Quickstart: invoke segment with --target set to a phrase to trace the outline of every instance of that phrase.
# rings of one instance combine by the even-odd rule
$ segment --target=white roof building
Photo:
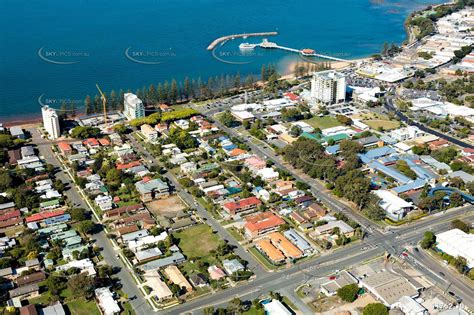
[[[289,315],[293,314],[278,300],[274,299],[271,302],[267,303],[263,303],[263,306],[267,315]]]
[[[152,271],[147,271],[144,275],[145,282],[147,286],[149,286],[152,290],[152,294],[156,296],[158,299],[160,301],[172,298],[173,297],[173,293],[172,292],[166,284],[161,278],[157,270],[150,270]]]
[[[53,109],[48,106],[43,106],[42,109],[42,113],[43,125],[44,129],[48,132],[48,135],[50,139],[55,139],[59,138],[60,134],[60,131],[59,118],[56,112],[57,111]]]
[[[392,138],[398,141],[404,141],[414,139],[418,137],[426,135],[425,134],[425,133],[415,126],[408,126],[406,127],[397,129],[392,131],[390,135]]]
[[[136,95],[132,93],[125,93],[124,96],[124,110],[123,114],[130,120],[138,118],[142,118],[145,117],[145,110],[143,102]]]
[[[267,181],[278,179],[279,175],[279,173],[272,168],[264,168],[259,170],[255,173],[259,176],[264,180]]]
[[[317,103],[331,104],[338,103],[345,101],[346,91],[346,79],[344,74],[337,72],[333,70],[326,70],[328,71],[315,72],[312,77],[311,84],[311,102],[313,106]]]
[[[104,315],[110,315],[119,314],[121,311],[120,307],[116,300],[115,301],[114,296],[110,289],[106,287],[102,287],[104,288],[99,288],[95,290],[95,294],[97,299],[98,299],[99,303],[98,303]]]
[[[459,256],[465,258],[467,262],[467,266],[470,268],[474,268],[474,234],[468,234],[458,229],[454,229],[450,230],[436,235],[437,246],[436,244],[437,249],[441,251],[454,257],[458,257]]]
[[[105,195],[99,195],[94,200],[97,205],[98,206],[99,206],[102,211],[106,211],[112,209],[112,202],[113,200],[111,196]]]
[[[88,258],[84,258],[86,259],[79,260],[75,260],[71,261],[66,264],[56,267],[56,270],[61,271],[66,271],[72,268],[77,268],[81,270],[81,272],[85,272],[90,276],[94,276],[96,273],[93,262]]]
[[[428,314],[428,310],[412,298],[408,296],[402,296],[398,301],[392,305],[393,308],[397,308],[401,310],[404,314],[409,315],[423,315]]]
[[[381,208],[385,211],[388,217],[392,219],[397,221],[402,219],[406,214],[408,212],[414,209],[414,204],[410,203],[399,197],[387,190],[377,190],[373,193],[381,199],[379,204]]]
[[[231,110],[231,113],[237,120],[242,122],[248,120],[253,120],[255,117],[252,113],[244,110],[239,111],[233,110]]]
[[[301,128],[302,132],[306,132],[310,133],[314,131],[314,128],[312,126],[305,122],[301,121],[296,121],[298,122],[293,122],[292,121],[291,126],[297,126]]]

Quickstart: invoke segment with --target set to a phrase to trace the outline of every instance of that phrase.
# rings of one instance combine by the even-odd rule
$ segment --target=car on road
[[[445,277],[445,274],[443,272],[439,272],[439,276],[440,275],[443,277]]]

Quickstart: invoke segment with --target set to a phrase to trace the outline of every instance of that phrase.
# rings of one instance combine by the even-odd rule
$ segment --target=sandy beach
[[[335,62],[331,62],[331,69],[336,70],[341,70],[348,67],[349,66],[354,63],[363,62],[368,61],[372,59],[371,57],[364,57],[366,58],[361,58],[349,60],[347,62],[339,61]],[[280,79],[290,80],[295,78],[294,73],[294,69],[298,61],[293,61],[295,62],[290,63],[285,71],[286,74],[282,75]],[[323,62],[322,60],[321,63]]]

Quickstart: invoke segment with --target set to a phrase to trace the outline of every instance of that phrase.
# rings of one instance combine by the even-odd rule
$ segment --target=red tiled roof
[[[21,216],[21,214],[20,210],[16,210],[0,215],[0,221],[5,221],[9,220],[13,218],[16,218]]]
[[[104,146],[108,146],[110,145],[110,141],[109,140],[105,138],[102,138],[97,141],[101,144],[100,145]]]
[[[230,211],[234,210],[238,210],[238,209],[253,205],[257,206],[261,204],[261,201],[257,198],[254,196],[234,202],[229,202],[224,204],[224,207]]]
[[[100,145],[97,139],[93,138],[89,138],[83,141],[84,145],[93,146],[98,146]]]
[[[39,213],[34,214],[26,218],[26,221],[27,223],[34,222],[50,218],[62,215],[65,213],[65,210],[58,210],[54,211],[47,211]]]
[[[122,227],[118,229],[117,228],[117,232],[121,235],[124,235],[130,233],[138,231],[139,229],[137,225],[131,225],[129,226]]]
[[[59,149],[64,152],[65,151],[71,151],[72,149],[72,148],[69,143],[65,142],[60,142],[57,144]]]
[[[288,93],[283,94],[291,100],[293,101],[297,101],[299,99],[298,95],[295,94],[290,92],[286,92]]]
[[[285,224],[285,221],[271,212],[263,212],[250,217],[246,219],[246,223],[245,226],[248,231],[254,232],[267,229]]]
[[[6,228],[11,226],[18,225],[18,224],[23,222],[23,218],[19,217],[16,217],[16,218],[1,222],[0,223],[0,228]]]
[[[141,162],[139,161],[133,161],[126,164],[116,164],[116,167],[118,170],[127,169],[141,165]]]
[[[239,148],[236,148],[232,150],[229,155],[232,156],[236,156],[247,153],[248,152]]]

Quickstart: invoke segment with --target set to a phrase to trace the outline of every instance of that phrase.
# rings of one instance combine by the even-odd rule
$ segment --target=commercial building
[[[391,307],[400,300],[401,297],[406,296],[416,298],[419,294],[418,290],[405,278],[397,275],[385,270],[368,276],[360,280],[360,285],[364,287],[377,297],[380,301],[388,307]]]
[[[42,108],[42,112],[43,126],[46,131],[48,134],[50,139],[55,139],[59,138],[60,134],[60,129],[59,118],[56,111],[48,106],[43,106]]]
[[[123,114],[125,115],[127,119],[132,120],[132,119],[141,118],[145,117],[145,110],[143,102],[134,94],[132,93],[125,93],[124,96],[124,110]]]
[[[458,257],[459,256],[465,258],[467,262],[467,266],[470,268],[474,268],[474,234],[468,234],[458,229],[453,229],[436,235],[436,240],[437,242],[436,247],[438,250],[454,257]]]
[[[344,75],[333,70],[329,70],[327,71],[315,72],[312,77],[311,84],[311,105],[314,106],[318,103],[327,104],[331,104],[343,102],[345,101],[346,91],[346,80]]]
[[[427,309],[420,304],[412,298],[407,296],[404,296],[399,299],[399,301],[394,304],[393,307],[394,308],[401,310],[404,314],[415,315],[425,315],[429,314]]]
[[[379,204],[389,218],[395,221],[399,221],[409,212],[414,209],[414,205],[408,202],[387,190],[377,190],[374,192],[380,199]]]
[[[278,300],[274,299],[270,302],[264,302],[263,305],[265,312],[265,314],[270,315],[289,315],[293,314]]]
[[[325,283],[321,284],[321,292],[322,292],[328,296],[332,296],[337,294],[337,290],[347,285],[351,284],[355,284],[358,282],[357,281],[351,274],[344,270],[339,273],[336,278]]]

